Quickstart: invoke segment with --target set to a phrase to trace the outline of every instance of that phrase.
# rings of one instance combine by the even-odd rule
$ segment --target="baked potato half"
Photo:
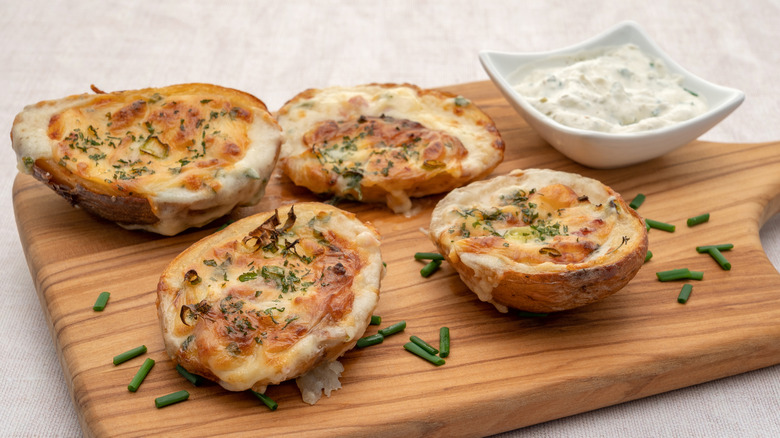
[[[543,313],[567,310],[596,302],[618,291],[632,279],[643,264],[648,242],[644,221],[614,190],[598,181],[580,175],[552,170],[529,169],[520,170],[453,190],[438,203],[433,212],[429,230],[432,241],[457,272],[464,283],[483,301],[492,303],[499,311],[506,312],[510,308]]]
[[[280,109],[277,116],[285,135],[280,165],[294,183],[318,193],[365,202],[384,203],[396,213],[409,213],[413,207],[410,198],[445,192],[489,174],[503,159],[504,143],[492,120],[473,103],[463,97],[436,90],[424,89],[408,84],[369,84],[350,87],[335,87],[307,90],[294,97]]]
[[[380,252],[380,237],[374,227],[357,219],[353,214],[323,203],[298,203],[242,219],[192,245],[173,260],[163,273],[158,283],[156,304],[166,350],[173,361],[191,372],[215,381],[228,390],[237,391],[251,389],[263,393],[267,386],[297,377],[305,402],[315,403],[325,388],[327,394],[338,386],[338,375],[343,368],[336,360],[355,345],[366,329],[379,298],[380,281],[385,271]]]
[[[12,126],[12,145],[18,157],[18,169],[44,182],[73,205],[129,229],[141,229],[165,235],[176,234],[190,227],[199,227],[228,213],[237,205],[250,205],[259,201],[277,160],[282,140],[281,129],[262,101],[247,93],[210,84],[183,84],[166,87],[108,93],[82,94],[30,105],[17,115]]]

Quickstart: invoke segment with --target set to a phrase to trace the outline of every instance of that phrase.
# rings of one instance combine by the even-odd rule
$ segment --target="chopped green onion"
[[[645,256],[644,261],[644,262],[648,262],[653,256],[653,254],[652,252],[648,250]]]
[[[664,282],[677,280],[686,279],[703,280],[703,272],[697,271],[691,271],[687,268],[681,268],[672,270],[658,272],[656,273],[658,280]]]
[[[630,207],[635,210],[639,208],[645,200],[645,198],[646,198],[644,194],[638,193],[634,198],[629,204]]]
[[[159,397],[155,399],[155,405],[158,409],[166,406],[184,401],[189,398],[189,393],[185,390],[181,390],[176,392]]]
[[[683,304],[685,304],[688,300],[690,296],[692,289],[693,286],[690,284],[684,284],[679,294],[677,299],[678,303]]]
[[[180,365],[177,364],[176,369],[183,377],[195,386],[199,386],[204,383],[206,379],[199,375],[191,373],[185,369]]]
[[[410,341],[414,343],[421,348],[431,355],[436,355],[440,351],[436,349],[432,346],[420,338],[416,336],[412,335],[414,336],[410,336]]]
[[[548,313],[541,313],[525,311],[518,311],[517,314],[520,317],[535,318],[540,317],[544,317],[548,316]]]
[[[441,327],[439,333],[439,357],[444,358],[448,356],[450,352],[450,332],[448,327]]]
[[[442,262],[441,260],[434,260],[430,262],[425,266],[425,267],[421,269],[420,274],[424,277],[428,277],[436,271],[440,266]]]
[[[718,263],[723,270],[731,270],[731,265],[729,261],[722,255],[721,251],[714,247],[708,248],[708,252],[713,259]]]
[[[711,248],[715,248],[719,251],[727,251],[733,249],[734,245],[732,244],[719,244],[717,245],[696,246],[696,250],[697,252],[702,253],[708,252]]]
[[[373,335],[363,337],[358,340],[355,347],[362,348],[382,343],[384,339],[384,335],[378,333]]]
[[[382,329],[378,330],[378,334],[380,334],[384,337],[403,331],[406,327],[406,321],[401,321]]]
[[[647,226],[664,231],[670,232],[674,232],[676,227],[674,225],[657,221],[650,219],[645,218],[645,222]]]
[[[120,354],[114,357],[113,360],[114,365],[118,365],[122,363],[138,356],[147,352],[147,348],[144,344],[140,346],[133,349]]]
[[[152,368],[155,364],[154,360],[148,357],[139,369],[129,385],[128,386],[128,390],[131,392],[136,392],[147,375]]]
[[[370,325],[377,325],[381,324],[382,319],[381,316],[375,315],[373,315],[371,316]]]
[[[432,355],[427,352],[418,345],[412,342],[407,342],[403,347],[408,351],[432,363],[437,366],[443,365],[446,362],[443,358]]]
[[[272,399],[266,395],[262,393],[257,392],[253,390],[249,390],[257,397],[272,411],[276,410],[278,406],[278,404]]]
[[[100,293],[94,305],[93,306],[93,310],[96,311],[103,311],[105,308],[110,296],[110,293],[106,291]]]
[[[690,218],[687,219],[687,226],[691,227],[703,223],[707,222],[709,219],[710,215],[709,213],[705,213],[705,214],[700,215]]]
[[[438,253],[430,252],[419,252],[414,255],[415,260],[444,260],[444,256]]]

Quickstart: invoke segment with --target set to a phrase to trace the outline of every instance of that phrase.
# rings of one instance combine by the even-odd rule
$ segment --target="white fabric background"
[[[195,81],[209,82],[245,90],[261,98],[274,111],[303,88],[371,82],[408,82],[430,87],[487,79],[476,58],[479,50],[535,51],[559,48],[588,38],[627,18],[638,22],[664,50],[689,70],[717,83],[745,90],[747,101],[733,114],[701,139],[742,143],[780,140],[780,50],[780,1],[725,0],[698,2],[671,0],[635,1],[472,1],[456,0],[426,1],[399,0],[349,1],[84,1],[0,0],[0,134],[9,132],[14,115],[29,103],[89,91],[90,83],[108,91]],[[11,189],[16,173],[13,153],[7,136],[0,163],[0,245],[7,249],[0,256],[5,314],[0,319],[0,436],[79,436],[81,432],[49,330],[26,265],[13,216]],[[780,366],[773,367],[523,429],[508,436],[598,436],[602,437],[651,436],[780,436]],[[762,231],[762,240],[775,266],[780,266],[780,217],[776,216]]]

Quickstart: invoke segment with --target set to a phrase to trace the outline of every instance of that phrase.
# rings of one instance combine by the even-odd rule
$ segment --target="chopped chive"
[[[407,342],[403,347],[408,351],[432,363],[437,366],[442,366],[445,362],[443,358],[432,355],[427,352],[418,345],[412,342]]]
[[[645,256],[644,261],[644,262],[648,262],[653,256],[653,254],[652,252],[648,250]]]
[[[380,334],[384,337],[403,331],[406,327],[406,321],[401,321],[382,329],[378,330],[378,334]]]
[[[412,335],[414,336],[410,336],[410,341],[417,345],[431,355],[435,355],[439,353],[439,351],[419,337]]]
[[[185,390],[181,390],[176,392],[159,397],[155,399],[155,405],[158,409],[167,406],[187,400],[189,397],[189,392]]]
[[[710,216],[709,212],[704,214],[700,215],[690,218],[687,219],[687,226],[690,227],[704,223],[708,221]]]
[[[685,304],[688,300],[690,296],[692,289],[693,286],[690,284],[684,284],[679,294],[677,299],[678,303],[683,304]]]
[[[378,333],[373,335],[363,337],[358,340],[355,347],[362,348],[382,343],[384,339],[384,335]]]
[[[684,279],[703,280],[703,272],[699,271],[691,271],[687,268],[680,268],[671,270],[658,272],[656,273],[658,280],[664,282]]]
[[[136,392],[147,375],[152,368],[155,364],[154,360],[148,357],[139,369],[129,385],[128,386],[128,390],[131,392]]]
[[[727,251],[733,249],[734,245],[732,244],[719,244],[717,245],[696,246],[696,250],[697,252],[702,253],[708,252],[711,248],[715,248],[719,251]]]
[[[430,252],[419,252],[414,255],[415,260],[444,260],[444,256],[438,253]]]
[[[106,291],[100,293],[94,305],[93,306],[93,310],[96,311],[103,311],[105,308],[110,297],[110,293]]]
[[[645,218],[645,222],[647,226],[664,231],[670,232],[674,232],[676,227],[674,225],[657,221],[650,219]]]
[[[381,316],[375,315],[373,315],[371,316],[370,325],[377,325],[381,324],[382,319]]]
[[[732,265],[728,261],[716,247],[712,247],[707,250],[710,255],[720,266],[724,270],[730,270]]]
[[[439,333],[439,357],[444,358],[448,356],[450,352],[450,332],[448,327],[441,327]]]
[[[436,271],[440,266],[442,262],[441,260],[433,260],[426,265],[426,266],[421,269],[420,274],[424,277],[428,277]]]
[[[541,313],[525,311],[518,311],[517,314],[520,317],[535,318],[540,317],[544,317],[548,316],[548,313]]]
[[[147,348],[144,344],[140,346],[133,349],[120,354],[114,357],[113,360],[114,365],[118,365],[122,363],[138,356],[147,352]]]
[[[644,194],[638,193],[634,198],[629,204],[630,207],[635,210],[639,208],[642,205],[646,198]]]
[[[177,364],[176,369],[183,377],[195,386],[199,386],[204,383],[206,379],[199,375],[191,373],[185,369],[180,365]]]
[[[278,406],[278,404],[272,399],[266,395],[262,393],[257,392],[253,390],[249,390],[258,398],[272,411],[276,410]]]

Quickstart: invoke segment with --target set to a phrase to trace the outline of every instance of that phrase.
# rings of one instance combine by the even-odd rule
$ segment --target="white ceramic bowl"
[[[738,90],[713,84],[692,74],[684,69],[661,50],[635,22],[626,21],[597,36],[576,45],[554,51],[537,53],[513,53],[489,51],[479,52],[479,58],[483,67],[505,97],[539,135],[563,154],[581,164],[595,168],[615,168],[643,162],[660,156],[689,143],[717,124],[741,104],[744,99],[744,93]],[[690,90],[694,90],[707,101],[709,108],[707,112],[686,121],[658,129],[633,133],[608,133],[584,130],[563,125],[544,115],[525,100],[512,86],[509,79],[519,69],[544,60],[626,43],[633,43],[649,56],[660,59],[666,64],[668,70],[683,77],[682,86]]]

